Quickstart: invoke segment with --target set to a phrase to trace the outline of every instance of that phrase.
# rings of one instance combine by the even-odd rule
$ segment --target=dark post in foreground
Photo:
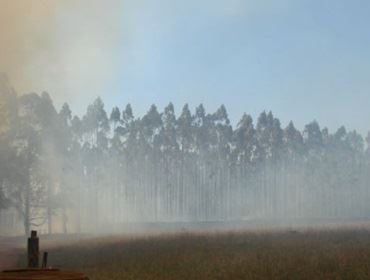
[[[27,253],[28,251],[28,267],[33,268],[37,268],[39,265],[39,239],[37,236],[37,231],[31,231],[31,236],[28,240]]]
[[[27,280],[35,279],[54,280],[90,280],[87,276],[81,273],[75,272],[70,272],[60,271],[59,269],[51,268],[47,268],[48,254],[47,252],[44,252],[42,262],[42,267],[38,269],[39,261],[39,239],[36,231],[31,231],[31,236],[28,240],[28,244],[27,248],[28,252],[28,268],[24,269],[6,270],[2,272],[0,270],[0,280]]]
[[[43,257],[42,264],[42,268],[47,268],[47,262],[48,256],[48,252],[44,252]]]

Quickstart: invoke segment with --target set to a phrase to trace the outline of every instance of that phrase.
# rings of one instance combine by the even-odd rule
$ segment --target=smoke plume
[[[119,15],[123,6],[123,1],[115,0],[104,1],[92,0],[56,0],[52,1],[42,0],[23,1],[19,0],[0,0],[0,72],[5,73],[17,92],[21,94],[33,91],[40,92],[44,90],[49,90],[57,104],[75,97],[84,93],[88,93],[94,96],[101,94],[103,81],[107,83],[115,65],[117,53],[120,45],[124,40],[124,32]]]

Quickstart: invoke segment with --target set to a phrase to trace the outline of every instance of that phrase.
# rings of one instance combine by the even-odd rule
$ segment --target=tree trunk
[[[52,193],[51,188],[51,183],[49,182],[47,182],[47,211],[48,229],[48,234],[51,235],[52,233],[52,206],[51,197]]]
[[[24,214],[23,216],[24,220],[24,224],[25,236],[29,236],[27,235],[29,234],[31,225],[30,224],[30,210],[31,190],[29,169],[27,169],[26,186],[25,201],[24,210]]]
[[[67,234],[68,233],[67,231],[68,215],[67,217],[66,207],[64,204],[62,209],[63,225],[63,234]]]

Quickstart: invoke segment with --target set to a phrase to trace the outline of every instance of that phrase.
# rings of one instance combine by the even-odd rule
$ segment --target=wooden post
[[[44,252],[43,257],[42,264],[42,268],[47,268],[47,262],[48,256],[48,252]]]
[[[37,236],[37,231],[31,231],[31,236],[32,237],[28,238],[28,244],[27,248],[28,254],[28,267],[33,268],[37,268],[39,265],[39,239]]]

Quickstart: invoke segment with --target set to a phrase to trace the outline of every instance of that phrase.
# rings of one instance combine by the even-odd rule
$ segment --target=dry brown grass
[[[347,229],[336,230],[335,229],[316,231],[288,231],[270,232],[266,231],[215,233],[186,233],[155,236],[123,237],[97,238],[84,241],[74,242],[65,246],[55,247],[50,250],[50,263],[62,268],[78,270],[87,274],[91,280],[106,279],[218,279],[370,279],[370,231],[358,229],[353,230]]]

